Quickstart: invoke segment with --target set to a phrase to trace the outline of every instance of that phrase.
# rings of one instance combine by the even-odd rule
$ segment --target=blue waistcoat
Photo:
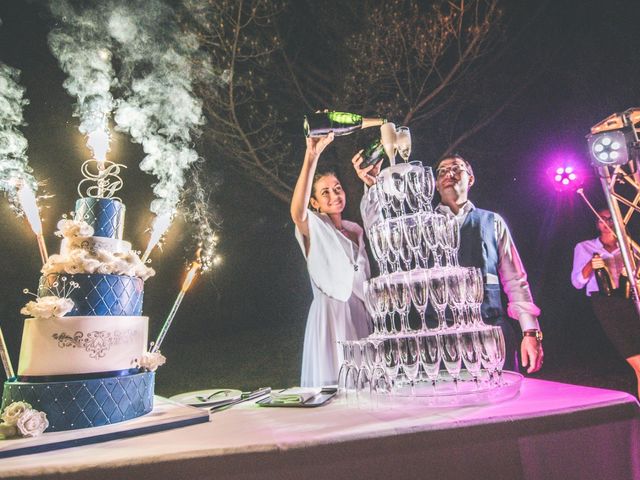
[[[495,229],[495,214],[490,211],[474,208],[467,216],[460,230],[460,247],[458,253],[459,262],[461,266],[471,266],[480,268],[482,272],[484,281],[484,297],[481,309],[483,318],[493,325],[499,317],[505,317],[504,313],[499,284],[487,284],[487,274],[491,274],[494,278],[498,278],[498,265],[499,261],[498,246]]]

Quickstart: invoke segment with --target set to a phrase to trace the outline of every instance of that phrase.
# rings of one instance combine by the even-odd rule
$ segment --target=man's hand
[[[599,256],[597,256],[591,259],[591,266],[593,270],[605,267],[605,263],[603,259]]]
[[[541,369],[543,364],[544,354],[541,341],[540,343],[535,337],[524,336],[521,345],[521,352],[522,366],[527,367],[527,373],[533,373]]]
[[[358,177],[369,187],[373,186],[377,181],[377,176],[380,172],[382,160],[376,164],[361,169],[360,166],[364,159],[362,155],[363,150],[360,150],[352,159],[352,163],[355,171]]]

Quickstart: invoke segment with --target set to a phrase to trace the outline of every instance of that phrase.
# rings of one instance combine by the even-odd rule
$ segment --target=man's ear
[[[475,182],[475,177],[472,175],[470,175],[469,177],[469,181],[468,185],[470,189],[471,187]]]

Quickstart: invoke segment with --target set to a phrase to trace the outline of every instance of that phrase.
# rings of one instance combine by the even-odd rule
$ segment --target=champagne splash
[[[90,7],[65,0],[57,0],[49,3],[51,12],[57,21],[57,27],[49,33],[48,40],[51,51],[58,60],[61,68],[68,75],[63,85],[69,94],[77,99],[74,113],[80,120],[79,131],[87,136],[87,144],[99,165],[105,160],[109,147],[108,121],[114,104],[110,89],[115,79],[111,61],[111,40],[104,22],[110,2],[100,2]]]

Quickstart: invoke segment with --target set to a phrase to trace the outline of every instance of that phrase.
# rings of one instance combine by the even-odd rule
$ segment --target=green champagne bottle
[[[375,165],[384,160],[388,158],[385,152],[384,147],[379,139],[377,139],[365,149],[362,154],[363,158],[363,162],[359,165],[361,169],[365,168],[371,165]]]
[[[349,134],[359,129],[382,125],[386,120],[382,118],[365,118],[358,114],[343,112],[329,111],[331,112],[320,112],[306,115],[304,121],[304,132],[306,137],[321,137],[333,132],[335,136],[341,136]]]

